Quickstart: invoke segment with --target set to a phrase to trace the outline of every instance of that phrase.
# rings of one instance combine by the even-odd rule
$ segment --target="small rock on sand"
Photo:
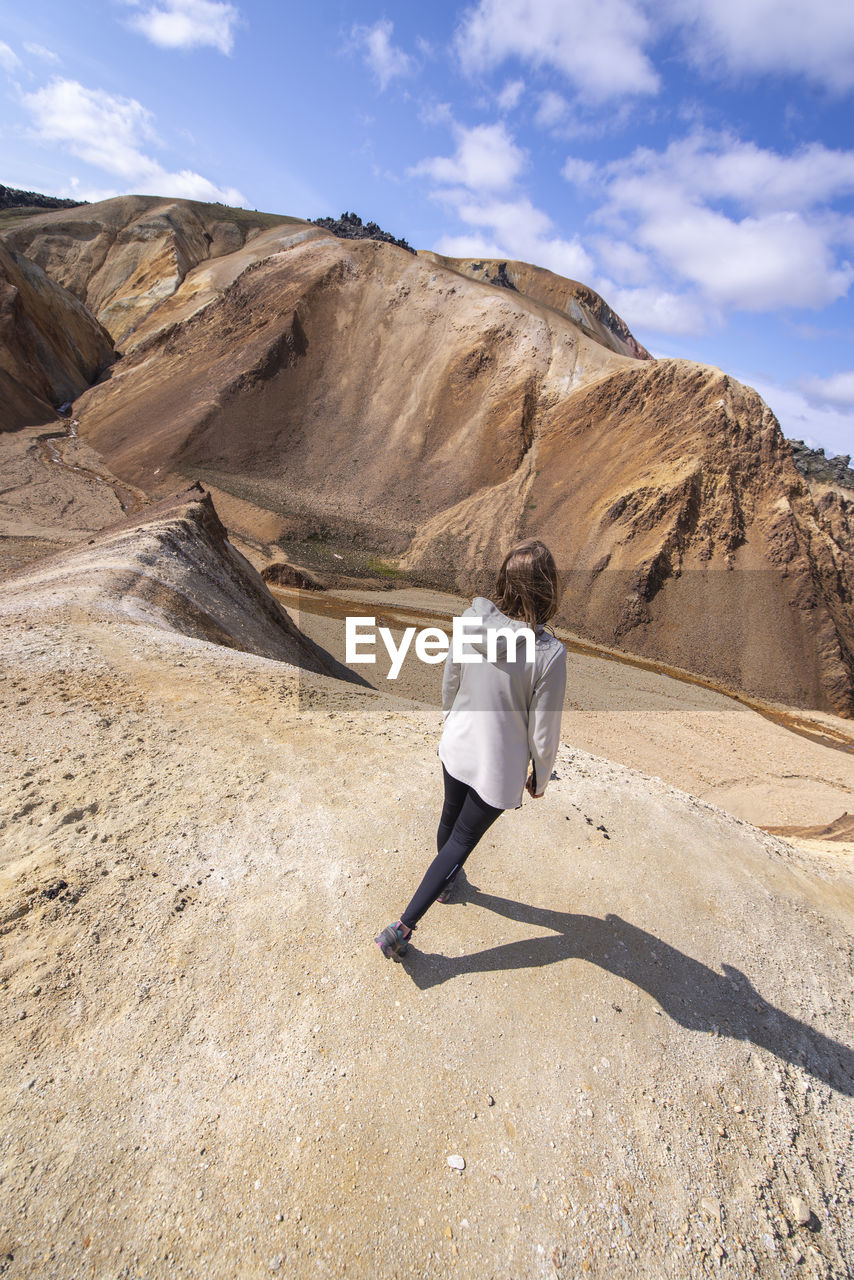
[[[799,1226],[807,1226],[811,1220],[812,1214],[809,1206],[804,1198],[799,1196],[793,1196],[790,1201],[790,1209],[795,1220]]]

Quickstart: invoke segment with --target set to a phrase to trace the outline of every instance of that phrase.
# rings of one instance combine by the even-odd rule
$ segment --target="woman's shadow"
[[[542,909],[482,892],[467,881],[458,890],[454,901],[472,903],[521,923],[553,931],[552,936],[528,938],[457,958],[422,952],[412,945],[402,964],[419,989],[427,989],[461,975],[541,966],[571,959],[588,961],[645,990],[671,1018],[688,1029],[725,1035],[763,1047],[846,1095],[854,1096],[854,1051],[779,1009],[764,999],[741,971],[725,963],[720,974],[645,931],[610,913],[603,918]]]

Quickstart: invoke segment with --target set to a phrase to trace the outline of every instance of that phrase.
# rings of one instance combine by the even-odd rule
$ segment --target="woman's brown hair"
[[[559,602],[559,591],[557,571],[553,556],[544,543],[537,539],[529,539],[512,548],[505,557],[498,574],[496,604],[500,611],[511,618],[524,621],[526,625],[535,630],[555,615]]]

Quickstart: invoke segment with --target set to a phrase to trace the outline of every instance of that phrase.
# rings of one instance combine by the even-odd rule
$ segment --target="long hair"
[[[559,602],[559,589],[557,571],[553,556],[545,544],[538,539],[529,539],[512,548],[505,557],[498,574],[496,589],[497,597],[495,602],[499,610],[511,618],[524,621],[526,625],[535,631],[555,615]]]

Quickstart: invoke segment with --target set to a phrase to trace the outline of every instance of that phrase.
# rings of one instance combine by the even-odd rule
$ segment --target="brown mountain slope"
[[[564,397],[571,388],[629,362],[587,338],[579,328],[523,297],[470,281],[386,244],[325,238],[298,244],[249,268],[221,298],[193,318],[136,347],[106,381],[78,402],[81,435],[102,452],[117,473],[148,489],[175,482],[168,474],[199,475],[227,492],[288,517],[304,534],[327,527],[360,533],[377,550],[404,552],[418,526],[478,491],[519,481],[526,474],[535,413]]]
[[[0,243],[0,431],[53,421],[57,406],[78,396],[113,359],[112,345],[105,331],[78,300],[51,280],[38,266]]]
[[[407,569],[454,582],[457,589],[475,591],[483,579],[476,566],[511,537],[543,536],[565,570],[566,591],[558,619],[584,635],[695,671],[762,697],[854,714],[854,536],[854,504],[834,493],[817,504],[791,462],[791,452],[774,417],[756,393],[716,370],[680,360],[627,367],[567,398],[538,419],[531,451],[531,481],[524,490],[475,497],[422,528],[402,562]]]
[[[594,290],[579,282],[562,277],[546,269],[526,262],[452,258],[421,250],[422,256],[455,271],[498,287],[514,290],[563,314],[604,345],[619,353],[640,359],[652,359],[648,351],[636,340],[624,322]]]
[[[589,637],[702,673],[764,698],[854,714],[854,582],[851,502],[841,493],[811,496],[774,419],[757,395],[714,370],[684,362],[637,360],[619,352],[632,337],[592,291],[525,264],[452,262],[368,241],[341,241],[303,223],[237,232],[234,251],[175,271],[180,236],[201,254],[209,206],[132,200],[75,211],[98,227],[121,214],[130,245],[151,251],[139,279],[128,273],[120,234],[104,260],[116,274],[103,307],[129,306],[136,326],[120,365],[79,401],[80,433],[115,474],[155,493],[198,475],[224,495],[232,526],[245,535],[352,538],[373,551],[397,555],[411,575],[437,587],[488,591],[502,551],[519,536],[541,533],[553,546],[569,581],[559,621]],[[94,302],[106,280],[100,269],[80,286]],[[56,261],[85,266],[72,244],[58,251]],[[33,251],[46,252],[44,230],[27,225]]]
[[[86,303],[119,345],[126,346],[138,338],[137,328],[149,313],[160,308],[202,263],[209,269],[184,292],[198,303],[208,290],[211,296],[255,258],[274,252],[297,236],[322,236],[328,234],[298,219],[190,201],[141,196],[123,196],[96,204],[39,214],[5,232],[4,241],[39,264],[50,276]],[[228,257],[231,269],[216,268],[212,265]]]

